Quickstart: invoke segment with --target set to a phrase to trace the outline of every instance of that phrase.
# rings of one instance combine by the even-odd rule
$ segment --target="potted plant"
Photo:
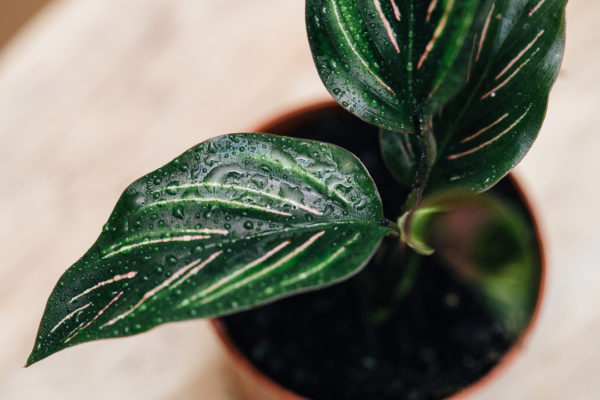
[[[416,312],[419,324],[444,347],[450,337],[467,338],[469,324],[454,330],[456,317],[443,314],[456,307],[488,322],[506,342],[474,375],[443,382],[421,382],[431,389],[422,395],[404,382],[379,382],[361,397],[383,398],[381,393],[409,398],[446,397],[485,374],[518,339],[533,316],[540,282],[540,254],[526,207],[510,203],[520,195],[513,186],[496,187],[497,195],[477,195],[495,185],[520,161],[534,141],[544,117],[548,94],[559,68],[564,44],[564,1],[434,1],[423,3],[399,0],[365,2],[308,0],[306,7],[309,39],[318,71],[330,93],[351,115],[331,108],[289,126],[284,132],[296,138],[254,133],[230,134],[207,140],[127,187],[96,242],[60,279],[50,297],[28,365],[66,347],[91,340],[132,335],[166,322],[228,315],[290,296],[344,282],[311,294],[302,294],[223,321],[232,334],[239,325],[262,327],[281,321],[289,310],[304,310],[301,320],[349,314],[352,322],[342,330],[308,332],[309,336],[329,339],[362,336],[376,348],[384,339],[408,348],[417,331],[397,326]],[[381,376],[410,373],[420,362],[429,373],[455,361],[427,364],[437,354],[429,347],[418,347],[416,358],[385,365]],[[238,347],[256,353],[250,358],[263,360],[271,345],[248,343],[243,335],[237,338]],[[377,368],[379,360],[368,353],[357,355],[364,367],[354,374],[369,383],[368,371]],[[448,310],[436,310],[427,302],[440,287]],[[341,369],[347,359],[328,361],[324,368]],[[310,383],[305,370],[299,369],[292,380]],[[361,350],[341,345],[338,353],[359,354]],[[302,396],[331,398],[310,388]],[[349,330],[355,326],[369,327],[364,335]],[[342,142],[343,147],[306,138]],[[478,363],[467,355],[461,364]]]

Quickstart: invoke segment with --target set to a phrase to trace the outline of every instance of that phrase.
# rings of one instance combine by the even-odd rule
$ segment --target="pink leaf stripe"
[[[128,245],[121,246],[119,245],[112,246],[109,253],[103,256],[103,258],[108,258],[135,248],[155,244],[160,244],[172,242],[186,242],[190,241],[210,239],[212,237],[205,234],[212,234],[227,235],[229,231],[221,229],[208,229],[206,228],[197,230],[187,231],[187,233],[195,233],[189,235],[179,236],[175,236],[157,239],[146,240]]]
[[[481,100],[485,99],[489,97],[494,97],[497,91],[504,87],[505,85],[509,83],[514,76],[515,76],[530,62],[531,58],[529,58],[524,62],[512,73],[502,82],[488,92],[481,96]]]
[[[454,0],[448,0],[445,11],[436,28],[430,41],[426,46],[425,50],[420,59],[417,66],[417,69],[420,69],[427,58],[427,57],[434,47],[437,40],[442,34],[447,24],[450,13],[454,4]]]
[[[308,240],[285,256],[270,266],[263,268],[257,273],[253,274],[229,287],[226,287],[222,290],[201,300],[200,304],[205,304],[213,301],[216,299],[221,297],[234,290],[260,278],[268,274],[277,268],[286,263],[304,251],[320,237],[325,234],[325,231],[321,231],[312,236]]]
[[[397,53],[400,53],[400,49],[395,36],[394,32],[381,7],[380,1],[378,0],[373,0],[377,11],[382,22],[387,32],[389,38]]]
[[[401,20],[401,16],[399,8],[396,3],[395,0],[390,0],[396,20],[399,21]]]
[[[296,201],[289,199],[260,190],[236,185],[213,182],[201,182],[199,183],[194,183],[178,185],[178,188],[192,188],[207,187],[219,189],[242,191],[251,193],[270,198],[280,202],[287,203],[311,213],[315,215],[322,216],[322,212],[319,211],[304,205]]]
[[[137,309],[149,299],[168,286],[192,268],[199,264],[203,267],[222,253],[222,250],[214,253],[204,262],[200,264],[202,260],[200,259],[194,261],[181,268],[170,277],[154,288],[144,294],[140,300],[135,305],[125,312],[112,319],[102,326],[102,327],[110,326],[129,315]],[[184,280],[188,278],[190,276],[185,276]]]
[[[255,266],[265,261],[271,257],[285,247],[292,243],[288,240],[283,242],[260,257],[251,262],[245,266],[239,269],[233,273],[221,279],[212,285],[198,293],[183,301],[180,306],[185,306],[199,298],[204,296],[209,293],[223,286],[234,279],[238,276],[251,269]]]
[[[208,264],[211,262],[218,256],[223,252],[221,251],[214,253],[207,259],[198,265],[197,265],[190,270],[178,281],[169,289],[173,289],[177,287],[192,276],[196,274],[203,268]]]
[[[72,312],[70,313],[66,316],[53,327],[50,332],[52,333],[53,332],[66,321],[74,316],[74,315],[90,306],[92,303],[90,302],[76,309]]]
[[[506,129],[496,136],[489,140],[469,150],[459,153],[454,154],[447,156],[447,160],[452,160],[457,159],[476,152],[476,151],[480,150],[494,142],[498,140],[515,127],[517,126],[530,110],[531,106],[529,106],[523,115],[522,115]]]
[[[93,317],[93,319],[83,325],[84,326],[81,325],[75,329],[75,331],[63,342],[65,343],[69,342],[71,340],[100,317],[108,308],[122,296],[124,292],[122,291],[121,291],[104,307]]]
[[[121,280],[134,278],[138,274],[135,270],[128,273],[121,275],[117,275],[110,279],[99,283],[85,290],[81,293],[73,297],[69,302],[73,302],[77,299],[101,287]]]
[[[281,286],[287,286],[291,285],[308,278],[314,275],[324,269],[342,255],[346,251],[347,247],[351,245],[359,239],[361,233],[356,233],[351,239],[347,241],[331,255],[325,260],[309,270],[303,273],[296,277],[281,282]]]
[[[487,31],[488,31],[491,19],[491,17],[495,7],[495,3],[493,3],[491,8],[488,14],[482,30],[481,36],[478,49],[476,56],[476,61],[478,61],[487,35]]]
[[[534,13],[538,11],[540,7],[544,4],[546,0],[540,0],[538,4],[531,9],[528,15],[529,15],[529,17],[533,16]]]
[[[470,80],[470,76],[472,67],[473,55],[475,51],[475,47],[477,42],[477,34],[475,34],[471,51],[469,58],[469,61],[467,71],[467,75],[466,79],[468,83]]]
[[[249,208],[268,213],[284,216],[291,216],[292,214],[285,212],[257,205],[244,203],[242,202],[230,200],[225,200],[217,198],[206,198],[202,197],[198,198],[191,198],[176,199],[160,201],[150,204],[151,205],[167,205],[177,203],[185,203],[194,202],[201,203],[205,202],[214,203],[219,203],[228,206],[236,207],[241,208]]]
[[[429,6],[427,11],[426,22],[429,22],[431,18],[432,14],[436,7],[437,3],[438,0],[432,0]]]
[[[497,75],[495,79],[497,80],[498,79],[507,72],[535,43],[544,32],[544,30],[541,30],[531,42],[514,58],[510,61],[508,65]]]
[[[370,68],[369,64],[365,61],[356,48],[353,41],[350,37],[349,33],[344,29],[339,12],[338,7],[335,0],[330,1],[339,28],[343,35],[348,45],[351,50],[370,74],[387,90],[393,94],[395,94],[392,88],[388,85]]]
[[[480,135],[493,127],[510,115],[506,113],[496,121],[482,129],[478,131],[474,134],[468,137],[461,140],[461,143],[464,143],[474,139]]]

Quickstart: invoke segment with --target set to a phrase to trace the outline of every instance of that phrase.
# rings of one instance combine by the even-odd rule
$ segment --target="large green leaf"
[[[401,148],[408,139],[395,139],[387,136],[414,135],[421,139],[434,136],[436,146],[428,146],[429,185],[433,190],[459,186],[480,192],[494,184],[522,159],[537,135],[545,113],[549,91],[557,75],[564,48],[564,16],[565,0],[321,0],[307,0],[307,23],[310,43],[319,73],[329,91],[346,108],[361,118],[391,132],[382,132],[386,162],[399,178],[416,174],[415,160],[392,160],[396,157],[406,157]]]
[[[391,130],[411,132],[415,130],[415,118],[426,105],[441,104],[452,94],[453,85],[446,85],[447,81],[457,79],[452,72],[461,53],[462,44],[466,41],[478,0],[451,0],[431,3],[413,0],[307,0],[307,28],[315,62],[326,87],[341,104],[366,121]]]
[[[48,301],[29,364],[66,347],[90,340],[136,334],[165,322],[222,315],[268,302],[286,295],[333,283],[359,271],[367,262],[389,229],[384,227],[381,201],[369,174],[357,158],[337,146],[264,134],[232,134],[209,140],[189,150],[165,166],[136,181],[125,190],[96,243],[60,279]]]

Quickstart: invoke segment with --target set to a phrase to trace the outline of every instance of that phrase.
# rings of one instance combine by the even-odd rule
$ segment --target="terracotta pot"
[[[233,342],[218,319],[212,319],[211,323],[226,352],[229,361],[239,380],[239,388],[243,395],[243,400],[307,400],[306,398],[294,393],[283,387],[258,370],[240,351]],[[508,179],[517,192],[519,199],[523,204],[531,219],[540,254],[540,278],[538,294],[536,304],[529,324],[512,347],[505,353],[497,364],[487,373],[478,380],[448,398],[450,400],[463,400],[475,398],[475,394],[491,382],[508,368],[521,351],[531,332],[537,320],[544,292],[546,272],[545,257],[538,224],[530,204],[517,180],[513,174],[509,174]],[[333,101],[326,101],[302,107],[284,114],[261,126],[253,131],[266,133],[275,132],[285,132],[307,118],[314,118],[320,114],[341,108]]]

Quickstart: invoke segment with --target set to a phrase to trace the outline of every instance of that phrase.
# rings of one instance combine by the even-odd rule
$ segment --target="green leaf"
[[[537,300],[540,281],[541,260],[533,226],[519,210],[497,197],[486,194],[475,194],[464,192],[448,192],[427,198],[410,218],[405,218],[403,231],[408,233],[412,242],[432,248],[435,252],[435,257],[439,257],[457,276],[463,280],[477,293],[508,331],[517,334],[524,329],[533,314]]]
[[[402,181],[415,174],[413,159],[394,161],[394,157],[406,157],[401,148],[406,140],[394,140],[390,135],[416,135],[418,141],[432,134],[437,144],[429,177],[430,189],[438,190],[458,186],[475,191],[482,191],[493,185],[520,161],[530,147],[538,133],[545,113],[549,91],[557,76],[564,48],[564,0],[434,0],[426,1],[404,0],[307,0],[307,26],[314,59],[325,86],[344,107],[366,121],[393,132],[383,134],[384,154],[388,165]]]
[[[492,186],[510,171],[525,155],[533,143],[541,127],[545,115],[549,93],[558,73],[564,50],[564,0],[527,1],[493,2],[487,14],[491,16],[487,25],[486,35],[480,34],[465,87],[443,109],[434,119],[433,125],[439,145],[437,163],[430,176],[430,185],[437,190],[460,186],[467,189],[480,192]]]
[[[452,83],[456,78],[455,68],[466,69],[459,63],[461,51],[467,39],[479,0],[460,0],[435,1],[379,0],[307,0],[306,17],[309,40],[318,71],[327,88],[341,105],[366,121],[390,130],[412,132],[420,111],[443,103],[458,89]]]
[[[348,152],[334,145],[263,134],[231,134],[211,139],[189,150],[165,166],[139,179],[125,190],[96,243],[60,279],[48,301],[34,349],[28,360],[30,364],[66,347],[90,340],[136,334],[166,322],[222,315],[262,304],[284,296],[334,283],[359,271],[367,262],[389,229],[384,227],[381,200],[370,176],[359,160]]]

